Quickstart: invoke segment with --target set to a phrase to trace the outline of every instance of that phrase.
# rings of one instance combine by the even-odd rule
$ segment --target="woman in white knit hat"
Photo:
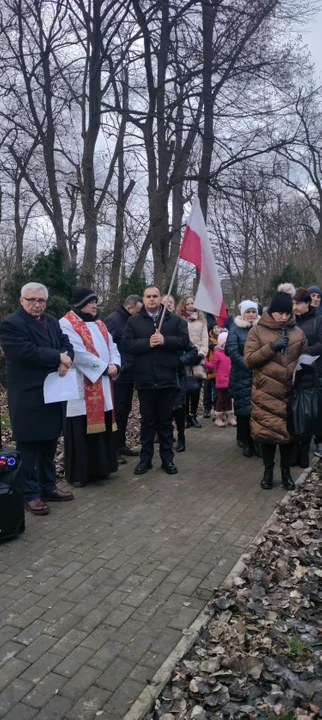
[[[259,320],[257,303],[251,300],[243,300],[238,307],[240,314],[234,319],[234,323],[229,332],[226,348],[226,351],[232,362],[232,367],[230,379],[230,390],[234,400],[234,410],[237,421],[237,440],[243,444],[243,453],[245,457],[251,457],[254,455],[261,456],[260,446],[252,441],[250,429],[252,374],[245,364],[243,354],[245,345],[249,331]]]

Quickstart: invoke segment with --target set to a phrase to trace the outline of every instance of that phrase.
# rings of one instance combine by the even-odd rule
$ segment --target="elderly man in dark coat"
[[[116,424],[118,429],[116,435],[116,442],[118,457],[118,464],[126,464],[125,456],[136,456],[139,454],[137,450],[129,448],[126,443],[126,432],[129,415],[132,409],[132,405],[134,386],[134,357],[123,352],[123,333],[126,325],[130,317],[137,314],[142,309],[142,298],[137,295],[131,295],[126,298],[123,304],[116,308],[116,310],[105,318],[105,324],[113,339],[116,344],[121,357],[121,371],[118,377],[114,382],[114,396]]]
[[[39,283],[29,283],[22,288],[19,309],[4,320],[0,326],[0,339],[7,362],[9,412],[13,434],[20,456],[26,509],[36,515],[44,515],[49,513],[48,501],[64,501],[73,499],[73,493],[57,489],[54,459],[58,439],[62,430],[64,405],[60,402],[48,404],[44,403],[43,388],[45,379],[49,373],[57,371],[61,376],[65,375],[72,363],[74,355],[73,348],[67,336],[63,334],[58,321],[44,312],[48,295],[47,288]]]

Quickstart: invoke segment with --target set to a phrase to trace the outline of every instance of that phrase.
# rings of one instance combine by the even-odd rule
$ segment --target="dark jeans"
[[[209,412],[213,409],[215,409],[217,397],[217,391],[215,385],[215,379],[208,379],[204,381],[204,400],[203,398],[204,410],[205,412]]]
[[[198,408],[200,397],[201,387],[201,383],[200,386],[198,390],[190,391],[187,392],[186,397],[186,414],[188,418],[190,416],[188,415],[196,416]]]
[[[159,449],[161,460],[165,463],[172,462],[174,455],[172,447],[173,443],[173,433],[172,420],[173,408],[176,392],[176,388],[165,388],[154,390],[138,390],[140,404],[141,420],[141,445],[140,462],[147,463],[151,461],[154,453],[154,438],[156,433],[158,433],[159,443]]]
[[[20,478],[23,484],[25,499],[29,501],[39,498],[41,494],[51,493],[56,490],[56,473],[54,461],[57,445],[57,438],[39,442],[17,442],[16,445],[20,454],[21,464],[19,471],[21,474]]]
[[[126,444],[126,433],[128,418],[132,408],[132,404],[134,384],[130,383],[120,383],[118,382],[114,384],[114,398],[115,418],[118,429],[115,435],[116,449],[123,448]]]
[[[252,445],[252,442],[250,428],[250,416],[236,416],[237,424],[237,440],[244,443],[248,445]]]
[[[261,443],[263,461],[265,468],[272,468],[274,465],[274,461],[276,449],[276,444],[271,444]],[[292,462],[293,458],[293,454],[294,448],[292,444],[283,444],[279,445],[280,453],[280,463],[282,468],[289,468]]]
[[[216,413],[217,412],[229,411],[228,412],[232,411],[232,400],[228,395],[228,388],[217,388],[217,389]]]

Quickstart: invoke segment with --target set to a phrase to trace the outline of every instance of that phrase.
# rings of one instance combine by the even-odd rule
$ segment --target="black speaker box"
[[[11,448],[0,449],[0,542],[15,538],[25,530],[25,520],[24,497],[23,488],[19,476],[19,453]]]

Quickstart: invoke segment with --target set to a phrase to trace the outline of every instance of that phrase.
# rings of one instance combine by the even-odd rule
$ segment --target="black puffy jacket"
[[[296,315],[296,324],[304,333],[307,339],[309,350],[311,356],[320,356],[315,364],[320,378],[322,375],[322,314],[318,312],[316,308],[310,307],[310,309],[305,313],[301,315]]]
[[[178,387],[177,376],[180,355],[189,348],[189,339],[187,323],[180,317],[166,310],[161,332],[165,340],[164,344],[156,347],[150,347],[150,339],[159,323],[155,323],[143,306],[138,314],[130,317],[125,327],[123,338],[123,351],[127,354],[134,356],[134,378],[137,389],[160,389]]]
[[[122,365],[120,374],[115,382],[121,384],[134,383],[134,360],[133,356],[124,354],[123,343],[123,335],[125,327],[131,315],[123,306],[119,306],[116,310],[105,318],[104,322],[113,339],[116,344],[121,356],[121,361]]]
[[[252,372],[246,367],[243,356],[245,343],[250,329],[258,323],[256,321],[252,323],[243,320],[241,316],[236,316],[234,323],[229,331],[226,347],[226,353],[230,358],[232,362],[232,367],[230,377],[229,387],[231,394],[234,399],[234,411],[236,416],[250,416],[251,410]]]

